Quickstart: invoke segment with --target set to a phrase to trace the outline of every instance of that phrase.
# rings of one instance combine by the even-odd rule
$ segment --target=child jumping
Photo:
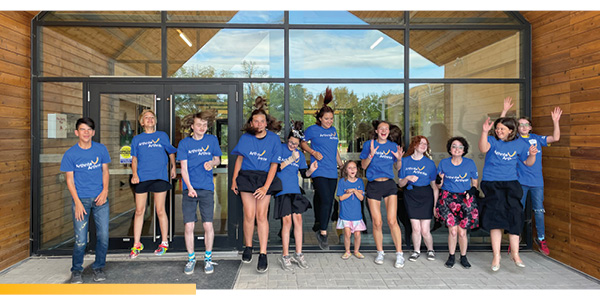
[[[351,235],[354,234],[354,255],[361,260],[365,257],[359,251],[361,239],[360,231],[366,230],[366,226],[362,218],[361,203],[364,199],[364,184],[362,180],[356,177],[358,169],[356,162],[352,161],[347,161],[343,166],[341,173],[342,177],[338,180],[337,195],[339,198],[340,208],[340,212],[336,228],[344,230],[344,237],[345,253],[341,256],[345,261],[351,257],[350,247],[351,239]]]

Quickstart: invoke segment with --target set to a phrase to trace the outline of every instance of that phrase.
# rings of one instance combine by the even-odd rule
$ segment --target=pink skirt
[[[338,220],[336,228],[337,229],[351,228],[350,229],[352,234],[356,231],[364,231],[366,230],[366,226],[363,220],[354,221],[350,221],[339,219]]]

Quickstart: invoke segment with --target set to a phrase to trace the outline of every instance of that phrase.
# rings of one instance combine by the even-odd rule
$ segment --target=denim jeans
[[[544,194],[544,187],[534,187],[522,185],[523,192],[523,196],[521,202],[523,205],[523,209],[525,210],[528,192],[531,196],[532,210],[533,210],[535,221],[536,226],[537,236],[539,240],[545,240],[545,227],[544,216],[545,212],[543,204]]]
[[[83,271],[83,262],[88,239],[88,223],[90,215],[93,214],[96,227],[96,238],[95,261],[92,266],[92,269],[97,269],[104,268],[105,265],[109,238],[109,204],[108,197],[104,204],[96,207],[95,198],[83,198],[85,199],[80,199],[85,209],[86,214],[83,215],[83,220],[79,221],[75,219],[75,206],[72,202],[72,210],[75,240],[73,248],[72,265],[71,272],[76,271]]]

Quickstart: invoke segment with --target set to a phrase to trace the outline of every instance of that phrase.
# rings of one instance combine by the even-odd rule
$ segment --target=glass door
[[[157,131],[167,131],[169,124],[168,114],[160,114],[163,99],[164,89],[162,85],[125,84],[90,84],[90,108],[89,115],[96,123],[96,130],[95,141],[104,144],[107,148],[111,158],[109,169],[110,176],[109,187],[110,220],[109,225],[109,249],[129,249],[133,243],[133,223],[135,212],[135,195],[134,186],[131,182],[132,173],[131,164],[131,141],[134,136],[144,131],[138,120],[139,114],[145,109],[151,109],[157,113]],[[156,240],[160,240],[160,231],[152,197],[150,192],[144,218],[144,223],[141,235],[141,242],[151,249]],[[167,201],[166,206],[167,214],[170,215],[171,207]]]
[[[214,192],[214,214],[213,225],[215,232],[214,249],[229,250],[234,248],[237,242],[237,216],[241,207],[233,193],[229,189],[233,165],[230,161],[228,154],[239,138],[239,123],[236,116],[237,106],[236,85],[172,85],[167,87],[167,94],[170,101],[170,110],[173,122],[171,130],[172,144],[177,147],[180,141],[189,136],[189,128],[182,127],[182,120],[188,115],[211,109],[216,111],[216,121],[209,125],[208,133],[217,137],[222,151],[221,164],[213,170]],[[181,208],[182,194],[182,181],[179,161],[177,163],[178,177],[173,183],[173,190],[171,194],[171,199],[174,206],[174,211],[172,219],[174,225],[173,232],[175,239],[175,245],[185,247],[184,240],[184,226]],[[198,221],[195,227],[194,235],[196,248],[200,250],[204,248],[204,231],[199,211],[197,211]]]

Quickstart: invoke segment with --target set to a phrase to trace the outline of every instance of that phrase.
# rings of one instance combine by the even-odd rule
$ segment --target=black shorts
[[[310,201],[300,194],[285,194],[275,197],[274,210],[274,218],[279,219],[292,214],[301,214],[308,210],[308,209],[312,208]]]
[[[170,183],[166,181],[162,180],[148,180],[135,185],[135,193],[140,194],[150,192],[164,192],[170,190],[172,187]]]
[[[266,181],[268,173],[263,171],[245,170],[239,170],[238,176],[236,180],[238,191],[245,192],[254,193],[256,190],[264,185]],[[267,194],[274,195],[278,193],[282,190],[282,186],[281,181],[276,175],[271,184]]]
[[[389,179],[385,181],[368,181],[366,189],[366,196],[368,199],[372,199],[376,200],[381,201],[381,199],[392,195],[397,195],[398,189],[397,185],[393,179]]]

